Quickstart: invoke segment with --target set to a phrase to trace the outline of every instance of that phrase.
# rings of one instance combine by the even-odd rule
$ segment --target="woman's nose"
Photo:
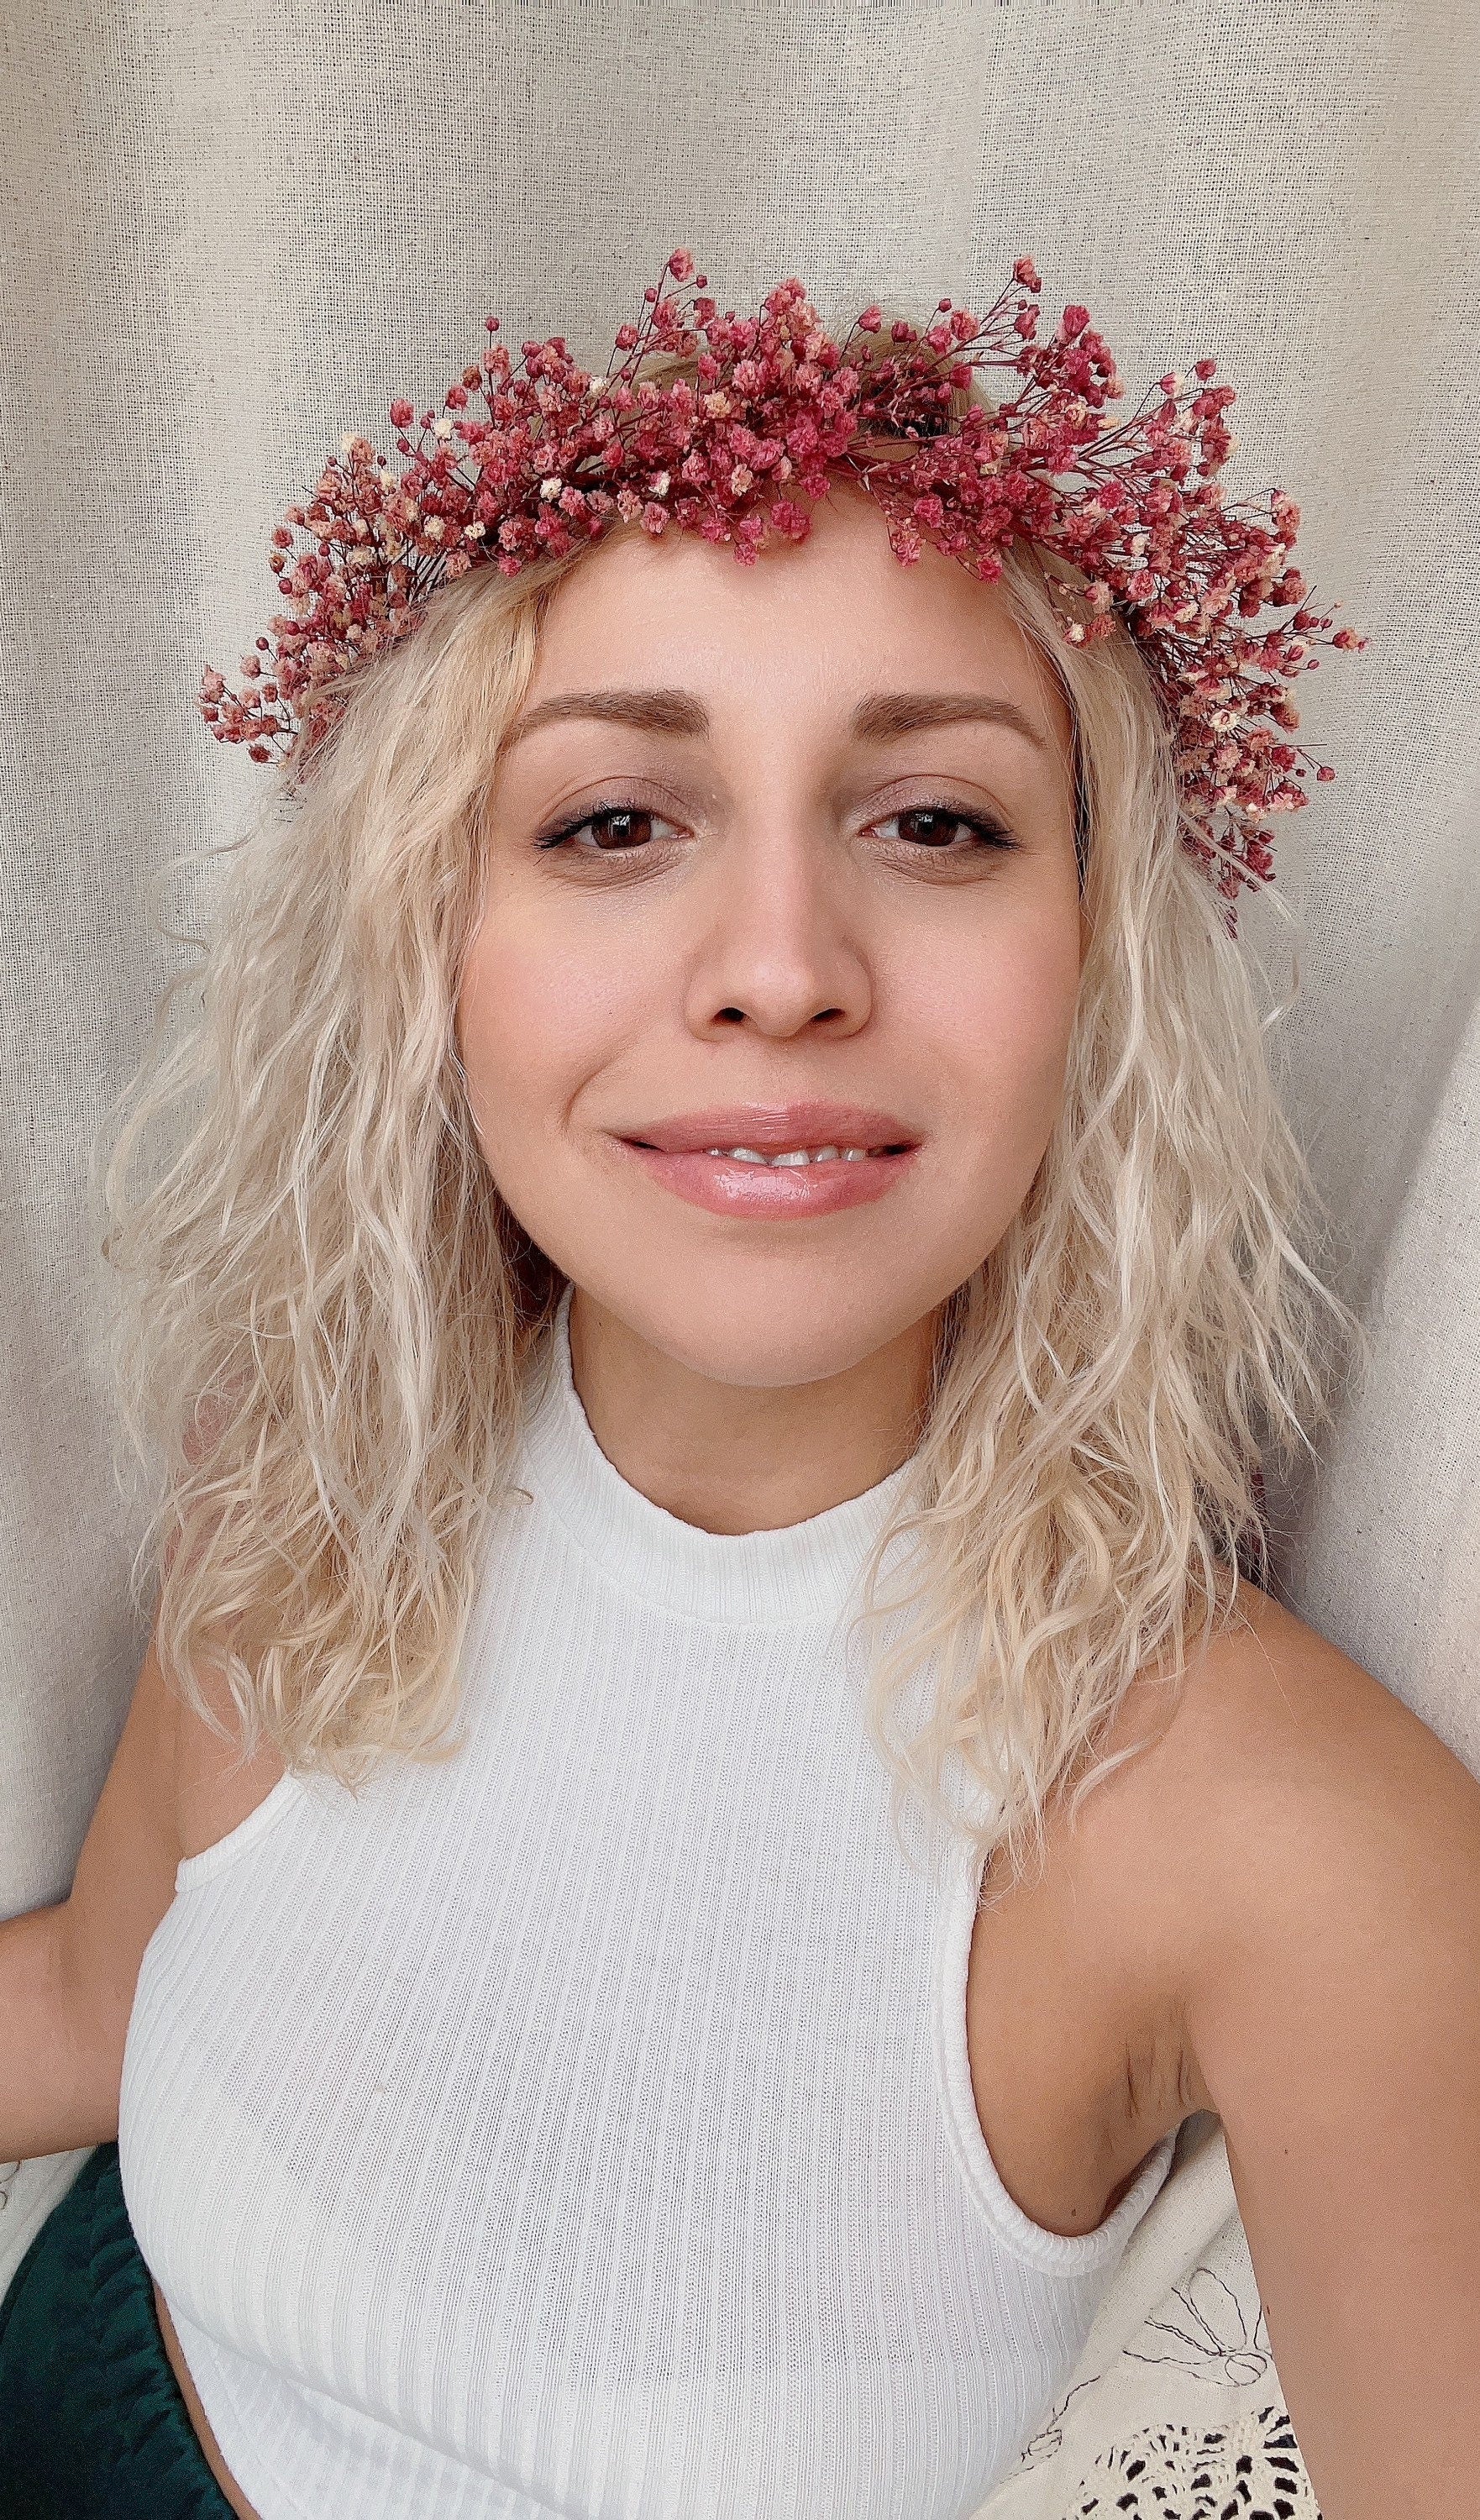
[[[745,1022],[769,1038],[784,1039],[816,1024],[840,1035],[858,1030],[872,1012],[873,986],[846,868],[820,833],[799,820],[783,825],[772,815],[761,832],[731,834],[716,855],[712,880],[702,888],[701,933],[690,967],[688,1017],[692,1028],[701,1034]]]

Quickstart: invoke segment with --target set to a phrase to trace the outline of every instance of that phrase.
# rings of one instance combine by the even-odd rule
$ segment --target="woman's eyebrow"
[[[680,690],[611,688],[556,695],[519,716],[504,740],[504,751],[536,730],[556,722],[582,718],[625,725],[642,731],[697,737],[710,732],[709,714],[696,696]],[[885,742],[931,727],[973,721],[1000,725],[1012,730],[1042,751],[1049,749],[1044,738],[1020,709],[1005,698],[983,694],[904,692],[873,694],[856,705],[849,729],[856,740]]]
[[[876,694],[860,702],[853,713],[852,734],[860,740],[886,741],[931,727],[973,721],[1004,726],[1019,734],[1041,751],[1049,748],[1043,736],[1021,709],[1004,698],[974,693],[916,693]]]
[[[619,724],[645,731],[696,737],[709,732],[709,714],[695,696],[679,690],[610,688],[556,695],[520,715],[506,735],[501,749],[506,751],[528,735],[549,724],[564,720],[584,718]]]

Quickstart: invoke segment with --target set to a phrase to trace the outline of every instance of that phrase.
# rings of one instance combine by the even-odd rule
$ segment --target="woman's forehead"
[[[555,590],[545,613],[528,699],[535,704],[561,692],[614,683],[707,689],[718,698],[751,693],[776,707],[790,698],[854,713],[860,695],[876,690],[976,690],[1009,698],[1060,744],[1069,739],[1069,714],[1054,678],[1018,622],[1003,581],[984,582],[930,547],[910,566],[894,557],[878,507],[860,493],[842,487],[818,504],[806,542],[771,547],[749,566],[737,562],[733,549],[675,528],[654,539],[637,526],[623,528],[583,558]]]

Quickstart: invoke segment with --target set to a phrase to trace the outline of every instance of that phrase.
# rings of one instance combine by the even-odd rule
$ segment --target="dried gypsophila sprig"
[[[414,628],[436,586],[481,564],[513,576],[533,561],[563,556],[623,520],[659,535],[673,522],[754,562],[771,535],[801,542],[833,472],[853,477],[881,507],[896,557],[913,562],[926,541],[987,581],[1001,574],[1003,550],[1022,538],[1073,568],[1082,585],[1049,574],[1051,599],[1070,643],[1095,642],[1121,621],[1138,643],[1172,728],[1183,840],[1233,914],[1239,890],[1274,874],[1269,817],[1304,806],[1307,765],[1324,782],[1336,773],[1285,739],[1300,722],[1288,687],[1322,648],[1362,649],[1368,642],[1311,607],[1305,578],[1290,563],[1300,511],[1283,491],[1230,506],[1217,476],[1235,443],[1222,417],[1236,397],[1208,357],[1159,380],[1131,418],[1108,429],[1100,415],[1124,390],[1111,353],[1082,306],[1068,305],[1050,341],[1037,343],[1039,274],[1027,255],[984,317],[943,300],[924,331],[866,307],[839,345],[825,333],[799,280],[780,283],[755,316],[720,315],[690,251],[677,249],[636,322],[621,326],[605,375],[584,372],[561,337],[523,343],[518,363],[496,340],[445,394],[443,415],[421,414],[400,397],[388,409],[407,467],[399,476],[362,435],[344,435],[308,507],[294,505],[273,534],[270,563],[291,605],[242,661],[247,693],[206,669],[199,704],[218,740],[247,742],[251,759],[291,762],[295,785],[345,706],[344,676]],[[1025,380],[1015,395],[993,408],[963,399],[975,372],[996,366]],[[695,379],[644,376],[647,363],[676,356],[694,364]],[[1250,625],[1271,607],[1292,616],[1256,634]]]

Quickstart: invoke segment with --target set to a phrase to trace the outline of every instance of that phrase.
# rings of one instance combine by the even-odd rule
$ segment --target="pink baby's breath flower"
[[[491,346],[447,388],[442,417],[397,396],[387,410],[406,468],[399,477],[363,436],[344,433],[309,506],[290,506],[267,554],[284,610],[243,663],[240,693],[207,667],[197,701],[212,733],[302,777],[345,703],[324,688],[414,630],[438,585],[482,564],[514,577],[534,559],[565,557],[620,520],[658,537],[674,522],[753,564],[769,539],[805,540],[813,502],[838,473],[854,478],[881,507],[896,559],[917,563],[925,540],[990,583],[1011,542],[1028,540],[1080,571],[1089,619],[1056,596],[1063,638],[1081,648],[1126,633],[1135,639],[1174,726],[1185,844],[1223,901],[1231,933],[1238,890],[1274,872],[1265,817],[1304,806],[1309,757],[1278,739],[1300,723],[1288,685],[1321,663],[1315,646],[1360,651],[1368,642],[1308,605],[1305,576],[1289,563],[1301,512],[1285,491],[1270,492],[1268,523],[1244,501],[1228,506],[1218,474],[1237,444],[1223,416],[1236,398],[1209,357],[1158,380],[1159,399],[1110,430],[1102,415],[1125,392],[1111,352],[1082,305],[1067,304],[1051,340],[1037,342],[1039,272],[1028,254],[985,314],[940,299],[926,331],[867,304],[840,346],[830,338],[798,279],[780,282],[753,316],[721,314],[689,248],[674,249],[638,321],[616,330],[614,366],[596,379],[577,366],[562,336],[523,343],[517,364],[485,317]],[[1010,388],[994,408],[960,398],[988,370],[1003,370]],[[1251,626],[1268,606],[1302,608],[1263,636]],[[693,376],[647,373],[657,356],[685,361]]]

